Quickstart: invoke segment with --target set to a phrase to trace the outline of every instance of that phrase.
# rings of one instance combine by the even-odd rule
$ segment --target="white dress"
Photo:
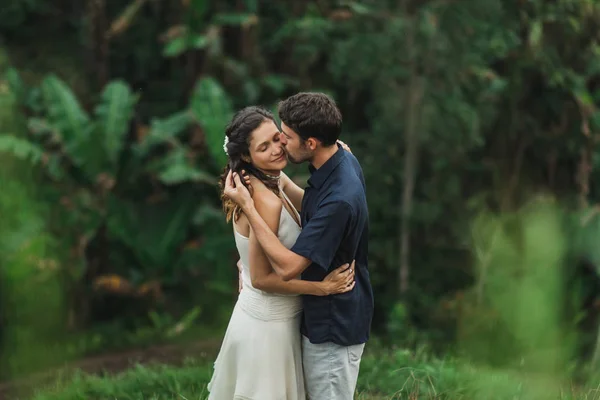
[[[302,364],[300,327],[302,307],[301,297],[297,295],[286,295],[267,293],[252,286],[249,268],[249,240],[234,230],[235,240],[242,264],[242,289],[235,306],[218,355],[214,367],[213,375],[207,389],[210,391],[209,400],[305,400],[304,378]],[[292,247],[301,231],[299,226],[286,208],[282,207],[278,233],[278,238],[287,249]]]

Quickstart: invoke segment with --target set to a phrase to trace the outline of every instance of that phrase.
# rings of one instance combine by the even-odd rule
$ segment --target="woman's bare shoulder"
[[[261,216],[265,217],[265,215],[279,215],[283,205],[281,199],[261,182],[261,181],[253,177],[251,179],[251,183],[253,190],[252,196],[257,210]]]

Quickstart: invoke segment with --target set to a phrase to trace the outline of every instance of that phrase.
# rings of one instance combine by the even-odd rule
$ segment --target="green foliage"
[[[128,133],[130,121],[133,115],[133,110],[137,100],[130,90],[127,84],[121,81],[115,81],[107,85],[102,95],[102,100],[95,111],[97,120],[95,124],[98,131],[93,133],[104,139],[103,148],[105,152],[107,160],[113,168],[116,166],[125,144],[126,134]]]
[[[217,226],[226,224],[222,219],[209,221],[194,219],[200,210],[214,207],[214,199],[206,198],[198,188],[198,184],[215,186],[216,176],[198,167],[192,156],[194,149],[182,139],[184,133],[195,132],[197,124],[201,124],[214,144],[218,126],[223,126],[231,113],[231,106],[226,94],[214,80],[200,81],[198,94],[193,101],[195,112],[185,110],[163,119],[154,119],[149,128],[132,125],[132,119],[138,99],[123,81],[113,81],[106,85],[100,97],[92,119],[81,106],[74,93],[57,76],[48,76],[41,83],[42,102],[38,104],[22,103],[28,113],[30,133],[28,139],[5,135],[0,138],[0,148],[5,152],[29,161],[43,168],[42,188],[50,198],[56,199],[51,222],[52,229],[77,256],[62,268],[71,295],[70,302],[79,324],[85,324],[91,317],[89,309],[104,298],[114,296],[128,298],[133,311],[142,300],[142,318],[152,309],[175,306],[173,302],[165,302],[165,290],[177,289],[205,302],[210,302],[210,292],[198,293],[193,288],[201,283],[188,280],[195,268],[204,263],[204,236],[212,238],[206,243],[222,254],[232,247],[228,241],[214,242]],[[29,98],[38,88],[25,88],[13,70],[9,75],[13,86],[25,94],[20,99]],[[90,254],[105,260],[100,266],[91,267]],[[213,265],[228,264],[227,259],[220,258]],[[138,141],[130,141],[131,132],[138,134]],[[174,312],[181,313],[188,307],[177,306]],[[231,280],[232,274],[218,273]],[[212,232],[204,231],[206,226],[212,226]]]
[[[572,341],[592,342],[598,337],[597,272],[599,268],[597,203],[600,159],[596,145],[600,120],[600,46],[597,36],[600,7],[593,1],[560,0],[552,2],[450,1],[290,2],[223,1],[217,4],[206,1],[103,3],[102,9],[81,7],[80,2],[60,0],[60,6],[43,1],[10,1],[0,12],[0,28],[9,35],[9,53],[19,55],[16,69],[8,70],[0,90],[8,86],[20,105],[19,117],[29,121],[28,136],[2,127],[0,150],[41,168],[40,190],[51,205],[50,230],[74,256],[63,267],[71,283],[69,293],[95,293],[75,302],[110,308],[96,297],[120,298],[108,277],[117,276],[126,284],[129,303],[140,305],[134,294],[159,281],[165,310],[180,315],[197,302],[203,306],[202,318],[226,319],[236,291],[233,240],[220,212],[216,179],[225,162],[222,131],[235,109],[251,104],[274,105],[283,97],[301,90],[321,90],[334,96],[344,115],[344,138],[362,164],[367,182],[370,216],[370,269],[376,295],[375,330],[412,345],[425,338],[440,347],[472,329],[507,350],[502,356],[513,357],[532,348],[532,334],[555,324],[551,307],[571,309],[573,323],[581,337]],[[401,234],[408,232],[410,240],[408,291],[400,296]],[[151,302],[138,307],[114,307],[108,313],[126,320],[132,315],[142,319],[160,306]],[[561,205],[556,213],[522,208],[541,192]],[[290,167],[293,178],[304,178],[306,169]],[[541,265],[564,275],[540,273]],[[90,64],[72,71],[85,58]],[[464,317],[476,326],[462,327]],[[84,318],[92,322],[102,319],[97,315]],[[587,276],[580,265],[590,264]],[[85,45],[72,40],[86,37]]]
[[[0,92],[0,126],[13,132],[16,136],[0,135],[0,152],[2,156],[2,167],[0,171],[0,213],[3,217],[0,226],[0,378],[4,379],[30,372],[43,365],[49,365],[66,360],[66,354],[52,346],[62,337],[66,324],[64,310],[65,297],[59,270],[60,248],[58,241],[50,233],[44,215],[49,210],[41,199],[32,179],[36,176],[36,168],[29,163],[39,166],[43,158],[42,150],[20,136],[24,129],[23,122],[17,112],[17,96],[10,91]],[[0,87],[5,82],[0,79]]]
[[[197,199],[191,190],[181,190],[166,201],[141,205],[130,202],[121,201],[115,198],[111,198],[109,207],[110,211],[107,221],[108,239],[122,243],[130,249],[138,264],[143,270],[141,276],[147,279],[151,277],[161,277],[164,283],[173,281],[172,277],[178,275],[178,257],[184,257],[184,253],[179,248],[188,236],[188,227],[195,211]],[[133,268],[128,273],[136,272]]]
[[[528,368],[556,373],[561,373],[573,353],[573,338],[568,337],[573,327],[569,315],[563,315],[564,305],[568,303],[568,297],[577,294],[567,292],[567,287],[564,283],[568,243],[567,231],[559,209],[553,204],[542,200],[531,204],[513,215],[500,216],[482,215],[476,222],[473,234],[479,272],[479,282],[476,290],[481,311],[493,314],[494,328],[485,332],[473,330],[462,338],[464,346],[473,346],[488,354],[477,354],[497,363],[500,358],[510,363],[519,360]],[[482,322],[476,317],[470,324]],[[468,316],[463,324],[469,325]]]
[[[231,102],[225,94],[218,82],[211,78],[205,78],[198,81],[191,99],[191,109],[195,117],[203,127],[208,146],[211,153],[220,166],[226,164],[226,156],[223,150],[224,127],[226,122],[230,120],[233,115],[233,111]]]
[[[33,164],[37,165],[42,161],[43,155],[43,150],[39,147],[27,140],[10,135],[0,135],[0,152],[13,154],[18,159],[29,161]]]
[[[545,377],[512,373],[508,371],[479,368],[451,359],[440,360],[421,352],[414,353],[399,349],[385,351],[381,349],[367,348],[362,360],[356,399],[360,400],[427,399],[479,399],[483,398],[496,400],[513,399],[539,399],[556,398],[564,400],[586,399],[593,398],[595,385],[576,387],[563,383],[549,380]],[[36,400],[59,399],[63,400],[112,397],[122,399],[158,399],[183,398],[206,399],[208,395],[206,387],[212,372],[212,363],[201,359],[188,361],[186,366],[179,368],[170,367],[150,368],[138,366],[114,377],[95,377],[81,374],[38,393],[32,398]]]

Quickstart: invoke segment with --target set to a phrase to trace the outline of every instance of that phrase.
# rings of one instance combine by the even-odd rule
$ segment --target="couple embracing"
[[[281,102],[278,109],[281,131],[270,112],[260,107],[247,107],[237,112],[227,127],[224,149],[228,156],[228,164],[221,180],[223,205],[228,219],[232,221],[236,245],[240,256],[242,288],[235,306],[209,384],[210,400],[353,400],[363,349],[369,336],[373,310],[373,296],[368,269],[368,213],[363,172],[357,160],[339,139],[342,123],[341,113],[333,100],[323,93],[299,93]],[[311,175],[305,189],[300,188],[282,171],[289,161],[296,163],[308,162]]]

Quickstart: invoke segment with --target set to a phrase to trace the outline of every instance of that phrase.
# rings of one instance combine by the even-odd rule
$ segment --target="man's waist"
[[[301,331],[302,335],[308,338],[312,344],[317,344],[331,342],[343,346],[349,346],[359,344],[366,343],[369,337],[370,331],[370,324],[366,324],[361,326],[343,327],[337,326],[333,326],[326,324],[310,324],[304,319],[301,325]]]

